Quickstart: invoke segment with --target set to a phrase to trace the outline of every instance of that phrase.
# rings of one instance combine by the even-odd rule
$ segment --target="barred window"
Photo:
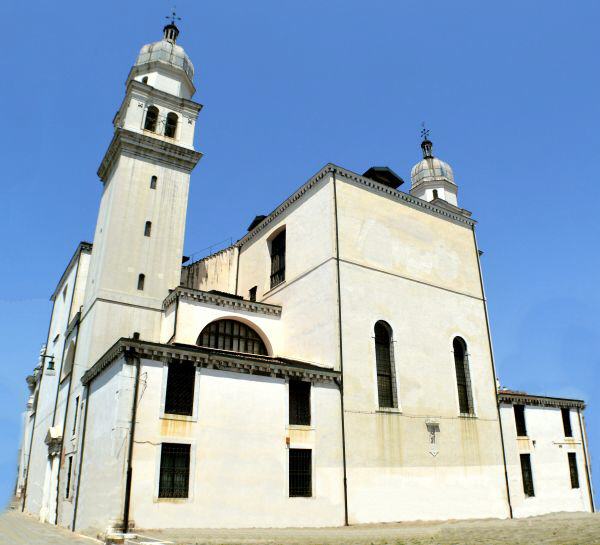
[[[471,390],[470,377],[467,354],[467,349],[465,341],[459,337],[453,339],[453,345],[457,385],[459,401],[459,409],[461,414],[473,414],[473,409],[472,394]]]
[[[527,433],[525,417],[525,405],[514,405],[514,412],[516,428],[517,436],[523,437],[527,436]]]
[[[196,371],[193,363],[185,361],[176,361],[169,363],[168,368],[164,413],[173,414],[191,416],[193,415],[195,377]]]
[[[197,341],[197,345],[206,347],[260,355],[267,355],[266,346],[258,333],[244,323],[229,319],[222,319],[208,324],[202,331]]]
[[[568,458],[569,468],[570,474],[571,488],[575,489],[579,488],[579,479],[577,463],[576,453],[572,452],[568,452]]]
[[[285,263],[286,241],[286,235],[285,230],[283,230],[271,240],[271,266],[270,287],[272,288],[283,282],[285,279]]]
[[[534,497],[535,495],[531,463],[530,454],[520,454],[521,471],[522,473],[523,489],[526,497]]]
[[[309,449],[297,449],[289,448],[289,497],[312,497],[312,451]]]
[[[378,397],[379,407],[386,408],[397,408],[396,390],[392,352],[392,331],[390,326],[384,321],[378,321],[375,325],[374,331],[375,335],[375,348],[377,379]]]
[[[159,484],[159,498],[187,498],[189,490],[190,444],[163,443],[161,449],[160,471]]]
[[[147,111],[144,127],[144,129],[149,131],[156,132],[159,111],[157,107],[153,106],[150,106]]]
[[[570,415],[570,408],[561,408],[561,412],[564,432],[565,437],[573,437],[572,431]]]
[[[310,404],[311,384],[310,382],[295,380],[291,380],[289,383],[289,425],[310,425],[311,421],[311,408]]]

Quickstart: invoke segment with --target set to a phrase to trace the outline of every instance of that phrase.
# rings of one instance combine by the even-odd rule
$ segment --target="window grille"
[[[271,240],[271,266],[270,287],[272,288],[283,282],[285,279],[285,260],[286,242],[285,229]]]
[[[535,495],[532,472],[531,462],[530,458],[530,454],[520,454],[521,469],[522,475],[523,485],[523,489],[526,497],[534,497]]]
[[[207,347],[261,355],[267,355],[267,351],[264,343],[258,334],[252,328],[241,322],[235,320],[223,319],[208,324],[202,331],[197,341],[197,345]]]
[[[568,458],[570,474],[571,488],[575,489],[579,488],[579,480],[577,462],[576,453],[572,452],[568,452]]]
[[[309,449],[297,449],[289,448],[289,497],[312,497],[312,451]]]
[[[163,443],[161,450],[160,472],[159,485],[159,498],[187,498],[189,490],[190,444]]]
[[[68,460],[67,465],[67,475],[66,482],[65,495],[65,499],[68,499],[70,496],[71,481],[72,469],[73,456],[69,456],[67,460]]]
[[[466,346],[465,342],[461,337],[456,337],[453,342],[453,346],[459,403],[459,409],[461,414],[473,414],[473,409],[472,396]]]
[[[178,121],[178,117],[175,113],[171,112],[166,116],[165,131],[164,133],[166,137],[175,138],[177,127]]]
[[[310,382],[295,380],[291,380],[289,383],[289,425],[310,425],[311,421],[311,408],[310,404],[311,384]]]
[[[517,436],[523,437],[527,436],[527,433],[525,417],[525,405],[514,405],[514,412],[516,428]]]
[[[173,414],[191,416],[193,415],[194,394],[196,370],[194,364],[190,362],[180,361],[169,362],[168,369],[164,412],[168,414]]]
[[[570,415],[570,408],[561,408],[561,412],[564,432],[565,437],[573,437],[572,431]]]
[[[149,131],[156,132],[158,117],[159,112],[157,107],[153,106],[150,106],[147,111],[144,127],[144,129]]]
[[[156,189],[157,185],[157,176],[152,176],[151,179],[150,184],[150,188],[152,189]]]
[[[392,348],[391,329],[388,324],[382,321],[378,321],[375,325],[375,348],[377,379],[378,397],[379,407],[386,408],[393,408],[397,407],[394,371],[391,350]]]

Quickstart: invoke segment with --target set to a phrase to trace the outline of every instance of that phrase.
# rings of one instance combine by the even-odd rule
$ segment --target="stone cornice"
[[[332,381],[340,377],[340,373],[332,369],[290,359],[248,354],[184,345],[169,345],[122,338],[113,345],[82,377],[81,381],[83,385],[87,385],[115,361],[123,356],[130,365],[135,358],[165,362],[178,361],[186,361],[191,362],[200,367],[247,374],[255,374],[283,378],[302,378],[314,381]]]
[[[225,307],[229,310],[257,313],[273,316],[281,317],[282,307],[280,306],[246,300],[194,289],[183,287],[176,287],[165,299],[162,307],[166,310],[178,299],[198,301],[199,302],[220,307]]]
[[[121,128],[117,128],[107,151],[98,170],[98,175],[102,181],[106,182],[118,157],[122,154],[128,154],[137,158],[145,158],[163,163],[167,166],[181,169],[190,173],[202,156],[201,153],[190,149]]]
[[[293,194],[289,197],[251,231],[235,243],[236,246],[242,246],[254,238],[289,207],[314,187],[328,174],[336,174],[344,178],[389,196],[400,202],[436,215],[448,220],[472,227],[476,224],[475,220],[458,213],[440,207],[406,193],[402,192],[379,183],[375,181],[330,163],[324,167]]]
[[[519,404],[548,407],[571,408],[585,409],[585,402],[582,400],[544,396],[530,395],[525,393],[501,391],[498,394],[498,399],[500,403]]]
[[[127,86],[131,81],[135,81],[135,76],[140,73],[146,73],[158,68],[171,73],[176,76],[180,74],[185,74],[185,81],[191,96],[195,95],[196,89],[193,82],[185,71],[178,68],[173,67],[168,63],[162,62],[158,60],[153,61],[140,65],[135,65],[131,68],[126,81]]]
[[[78,259],[82,252],[86,252],[90,253],[92,250],[92,244],[88,242],[80,242],[76,250],[68,264],[59,281],[53,293],[50,298],[51,301],[54,301],[62,287],[63,282],[65,281],[71,269]]]

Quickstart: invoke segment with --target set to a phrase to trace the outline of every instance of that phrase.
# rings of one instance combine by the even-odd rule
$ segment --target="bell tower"
[[[114,120],[114,135],[98,170],[103,189],[95,233],[83,311],[85,329],[93,328],[89,339],[90,349],[86,359],[89,365],[121,337],[131,337],[135,331],[145,340],[159,341],[162,302],[170,290],[179,285],[180,279],[190,175],[202,155],[194,149],[195,124],[201,105],[191,100],[195,92],[193,83],[194,67],[182,47],[176,43],[180,31],[173,21],[164,27],[162,40],[143,46],[127,78],[125,96]]]

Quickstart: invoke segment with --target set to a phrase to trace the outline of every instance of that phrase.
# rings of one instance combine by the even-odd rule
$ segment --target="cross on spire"
[[[175,21],[181,21],[182,19],[181,17],[177,16],[176,10],[176,6],[173,6],[173,8],[171,14],[165,17],[166,19],[170,19],[172,25],[175,25]]]
[[[429,139],[429,135],[430,131],[426,127],[424,122],[422,122],[421,136],[423,139],[421,146],[423,153],[423,158],[429,158],[433,157],[432,150],[432,143]]]
[[[429,140],[429,138],[430,130],[426,128],[425,122],[422,122],[421,136],[423,139],[424,140]]]

